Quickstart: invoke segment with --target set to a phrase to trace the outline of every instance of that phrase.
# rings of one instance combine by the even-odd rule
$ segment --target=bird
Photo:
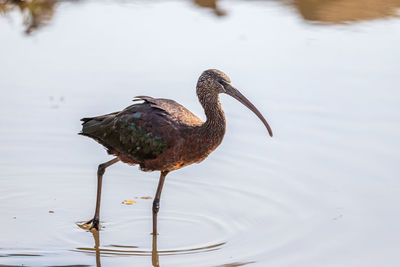
[[[215,69],[208,69],[201,74],[197,82],[196,89],[198,99],[204,110],[206,117],[204,122],[183,106],[173,100],[146,96],[138,96],[134,98],[135,103],[120,111],[99,116],[82,118],[82,129],[79,134],[93,139],[105,147],[109,155],[114,155],[113,159],[99,165],[97,173],[97,189],[96,208],[93,218],[86,222],[90,230],[99,230],[100,222],[100,209],[102,181],[106,168],[120,161],[132,165],[139,165],[142,171],[160,171],[160,176],[152,207],[153,230],[152,234],[157,236],[157,218],[160,207],[161,192],[168,173],[194,163],[199,163],[218,147],[222,141],[226,130],[226,119],[220,103],[219,95],[223,93],[233,97],[253,112],[262,121],[272,138],[273,134],[271,127],[260,112],[238,89],[233,86],[229,77],[222,71]]]

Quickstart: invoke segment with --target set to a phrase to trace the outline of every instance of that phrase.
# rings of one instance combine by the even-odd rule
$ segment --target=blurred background
[[[0,1],[0,266],[211,266],[220,267],[253,266],[399,266],[398,250],[400,242],[400,139],[400,0],[304,0],[160,1],[120,0],[116,1],[54,0]],[[131,104],[134,96],[141,95],[174,99],[204,120],[204,114],[195,94],[195,86],[200,72],[210,68],[220,69],[229,75],[234,85],[255,104],[268,120],[276,135],[271,139],[257,117],[229,96],[220,96],[227,119],[227,131],[224,141],[205,161],[171,173],[167,178],[161,202],[158,243],[155,250],[151,234],[151,206],[160,173],[141,173],[137,168],[118,163],[107,169],[103,184],[101,221],[104,226],[97,236],[77,225],[92,217],[95,205],[97,165],[111,159],[100,145],[77,134],[80,130],[80,118],[118,111]],[[124,205],[123,200],[135,200],[136,204]]]

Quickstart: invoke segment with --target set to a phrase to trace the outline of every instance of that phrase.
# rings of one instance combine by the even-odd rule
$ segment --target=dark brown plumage
[[[205,111],[207,120],[203,122],[187,109],[173,100],[165,99],[158,99],[146,96],[140,96],[135,99],[143,102],[134,104],[121,111],[90,118],[82,118],[83,126],[81,134],[92,138],[107,148],[108,153],[117,157],[112,160],[99,165],[98,174],[98,187],[96,209],[94,218],[88,222],[98,231],[102,177],[106,168],[119,161],[134,165],[138,164],[143,171],[161,171],[161,175],[153,205],[153,234],[157,234],[157,215],[162,187],[166,176],[169,172],[191,164],[203,161],[221,142],[225,133],[225,117],[219,99],[219,93],[225,93],[232,96],[253,111],[262,121],[272,137],[272,130],[260,112],[235,88],[231,84],[229,77],[219,70],[205,70],[197,82],[197,93],[199,100]]]

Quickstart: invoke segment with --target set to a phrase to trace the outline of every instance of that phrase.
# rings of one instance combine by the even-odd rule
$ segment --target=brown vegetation
[[[335,23],[335,24],[355,21],[370,20],[388,17],[400,17],[398,9],[400,9],[400,0],[292,0],[291,5],[295,6],[304,19],[311,21],[315,21],[331,23]]]
[[[360,21],[391,17],[400,17],[400,0],[282,0],[281,2],[285,5],[293,6],[301,15],[305,20],[310,21],[338,24],[355,21]],[[23,22],[26,27],[25,32],[29,34],[46,24],[51,20],[55,12],[56,7],[62,0],[0,0],[0,14],[5,15],[11,11],[18,10],[23,14]],[[218,0],[192,0],[197,7],[210,9],[217,17],[226,16],[226,11],[220,8],[218,4]],[[66,2],[75,2],[78,0],[64,0]]]
[[[29,34],[38,28],[44,25],[49,21],[50,21],[54,14],[55,5],[57,1],[55,0],[4,0],[0,0],[0,13],[5,14],[11,10],[18,9],[23,15],[23,20],[26,27],[25,32]]]

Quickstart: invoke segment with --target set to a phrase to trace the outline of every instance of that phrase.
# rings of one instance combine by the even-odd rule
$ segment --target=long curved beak
[[[240,91],[228,83],[224,83],[225,87],[226,93],[227,94],[231,96],[240,102],[256,114],[257,116],[263,123],[267,129],[270,136],[272,137],[273,133],[271,128],[266,120],[260,112],[245,96],[240,93]]]

